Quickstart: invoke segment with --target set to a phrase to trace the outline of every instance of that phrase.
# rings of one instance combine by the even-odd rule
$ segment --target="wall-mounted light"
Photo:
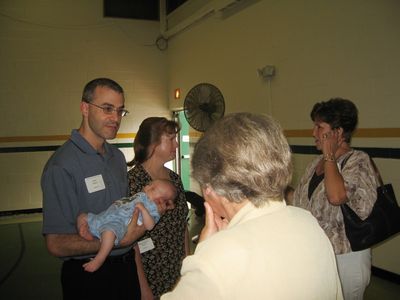
[[[260,69],[257,69],[258,75],[264,79],[272,79],[273,76],[274,78],[275,72],[275,66],[271,65],[267,65]]]
[[[180,97],[181,93],[180,88],[176,88],[174,91],[174,98],[176,99],[180,99]]]

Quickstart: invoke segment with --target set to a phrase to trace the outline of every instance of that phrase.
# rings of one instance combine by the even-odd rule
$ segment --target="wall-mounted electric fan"
[[[203,132],[207,130],[215,121],[223,117],[225,110],[225,104],[223,96],[220,90],[214,85],[207,83],[200,83],[193,87],[188,93],[184,101],[184,113],[189,125],[198,131]]]

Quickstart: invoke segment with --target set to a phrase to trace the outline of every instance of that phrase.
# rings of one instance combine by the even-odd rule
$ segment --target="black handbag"
[[[350,243],[352,251],[358,251],[366,249],[383,241],[400,232],[400,208],[398,204],[391,184],[383,184],[381,176],[372,158],[371,161],[380,185],[377,189],[377,199],[369,216],[363,220],[346,204],[342,204],[341,208],[344,220],[345,229],[346,235]]]

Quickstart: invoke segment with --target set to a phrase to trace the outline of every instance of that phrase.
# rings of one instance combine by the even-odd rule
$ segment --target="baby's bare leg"
[[[90,232],[87,220],[87,215],[86,213],[82,213],[78,216],[77,221],[78,232],[81,237],[87,240],[93,240],[94,238]]]
[[[110,253],[114,246],[115,238],[116,238],[114,232],[113,232],[109,230],[105,230],[107,231],[103,231],[101,235],[101,239],[100,248],[97,254],[92,260],[87,263],[83,265],[85,271],[89,272],[93,272],[99,269],[102,265]]]

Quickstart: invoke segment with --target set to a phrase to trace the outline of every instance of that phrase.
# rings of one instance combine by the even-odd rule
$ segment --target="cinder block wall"
[[[0,100],[0,147],[8,147],[12,148],[59,145],[63,143],[73,128],[79,127],[81,120],[79,105],[84,85],[89,81],[97,77],[110,77],[122,85],[126,93],[126,107],[131,113],[123,119],[120,131],[126,138],[116,139],[113,143],[128,143],[133,141],[133,137],[141,121],[148,116],[171,116],[168,106],[167,91],[166,54],[157,49],[155,41],[159,34],[159,22],[110,18],[103,18],[103,0],[81,1],[43,1],[15,0],[11,1],[0,1]],[[36,152],[28,151],[17,153],[0,153],[0,211],[39,208],[41,204],[40,176],[44,165],[53,151]],[[129,160],[133,155],[131,149],[122,149]]]

